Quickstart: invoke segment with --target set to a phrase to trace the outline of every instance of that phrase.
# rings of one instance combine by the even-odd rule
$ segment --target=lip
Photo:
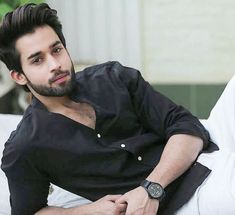
[[[66,72],[65,74],[61,74],[55,77],[52,82],[54,83],[58,83],[59,84],[65,82],[68,75]]]

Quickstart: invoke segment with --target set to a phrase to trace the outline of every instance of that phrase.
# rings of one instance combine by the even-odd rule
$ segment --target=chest
[[[77,103],[75,107],[71,109],[67,109],[63,111],[62,110],[62,114],[68,118],[72,119],[72,120],[84,125],[92,129],[95,129],[96,121],[96,114],[95,110],[90,104],[86,103]]]

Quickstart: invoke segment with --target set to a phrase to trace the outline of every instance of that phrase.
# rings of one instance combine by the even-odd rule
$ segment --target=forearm
[[[197,157],[203,146],[203,141],[198,137],[182,134],[178,134],[172,136],[168,141],[165,147],[159,163],[147,178],[147,180],[152,181],[159,183],[164,187],[165,187],[177,178],[182,174],[190,167]]]
[[[93,213],[91,212],[89,212],[89,206],[85,205],[82,205],[82,206],[70,208],[51,207],[46,207],[37,212],[35,215],[55,215],[53,214],[62,215],[77,215],[75,214],[84,215],[88,215]]]
[[[53,214],[60,215],[109,215],[124,214],[126,210],[126,204],[115,204],[115,201],[120,198],[121,195],[107,195],[96,201],[89,204],[82,205],[77,207],[71,208],[66,209],[57,207],[46,207],[37,212],[35,215],[55,215]]]

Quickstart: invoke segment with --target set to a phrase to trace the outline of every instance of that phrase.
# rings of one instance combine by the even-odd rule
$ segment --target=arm
[[[162,144],[165,144],[164,150],[162,154],[159,162],[147,178],[147,180],[159,183],[164,187],[165,187],[177,178],[189,168],[198,155],[202,148],[207,146],[209,137],[208,133],[200,123],[196,117],[195,117],[183,107],[177,105],[169,99],[157,92],[144,80],[139,72],[130,68],[122,67],[122,72],[118,73],[120,79],[126,86],[131,97],[133,106],[144,128],[148,131],[155,132],[162,140]],[[153,214],[155,215],[158,209],[158,201],[156,200],[149,199],[147,192],[141,186],[123,195],[117,202],[128,202],[127,214],[135,214],[138,210],[138,214]]]
[[[56,207],[46,207],[37,212],[35,215],[51,215],[55,214],[62,215],[93,215],[97,214],[102,215],[120,215],[125,214],[126,206],[126,204],[115,204],[115,199],[116,201],[119,197],[120,199],[120,195],[108,195],[104,197],[93,203],[84,205],[78,207],[68,208],[67,209]]]
[[[148,180],[153,181],[160,183],[164,187],[165,187],[177,178],[189,168],[195,160],[202,149],[203,145],[203,141],[198,137],[182,134],[176,134],[171,137],[165,147],[161,157],[160,161],[153,171],[147,178]]]
[[[177,134],[172,136],[167,143],[162,154],[160,162],[158,164],[150,174],[147,178],[147,180],[159,183],[165,188],[169,184],[177,178],[189,168],[196,158],[199,152],[201,151],[203,144],[202,140],[200,138],[188,135],[181,134]],[[126,215],[138,213],[139,214],[145,214],[154,215],[157,213],[159,204],[158,200],[150,199],[147,193],[142,186],[140,186],[135,189],[127,193],[117,200],[117,203],[122,203],[127,202],[128,204]]]
[[[29,154],[25,154],[15,161],[13,158],[18,156],[12,156],[12,152],[8,150],[5,150],[2,166],[7,174],[10,193],[11,213],[12,215],[31,214],[37,214],[41,215],[58,214],[64,215],[69,214],[89,215],[97,214],[104,215],[108,214],[113,215],[120,215],[124,213],[126,208],[126,204],[115,204],[115,200],[121,196],[119,195],[114,195],[106,196],[97,201],[93,203],[77,207],[67,209],[56,207],[47,207],[47,200],[49,188],[49,180],[36,168],[36,165],[32,165],[34,160],[35,159],[29,159]]]
[[[49,183],[38,180],[28,180],[26,181],[12,180],[8,178],[8,180],[11,196],[11,211],[12,215],[27,214],[31,214],[42,215],[58,214],[59,215],[77,215],[75,214],[84,215],[91,215],[95,214],[104,215],[121,215],[125,212],[126,208],[126,204],[115,204],[115,202],[121,195],[108,195],[100,199],[93,203],[72,208],[67,209],[58,207],[51,207],[47,206],[47,197],[48,193]]]

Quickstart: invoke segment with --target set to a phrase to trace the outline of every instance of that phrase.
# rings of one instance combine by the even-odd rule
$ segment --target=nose
[[[48,58],[48,64],[50,72],[52,72],[56,71],[61,68],[61,65],[59,61],[54,57],[50,55]]]

